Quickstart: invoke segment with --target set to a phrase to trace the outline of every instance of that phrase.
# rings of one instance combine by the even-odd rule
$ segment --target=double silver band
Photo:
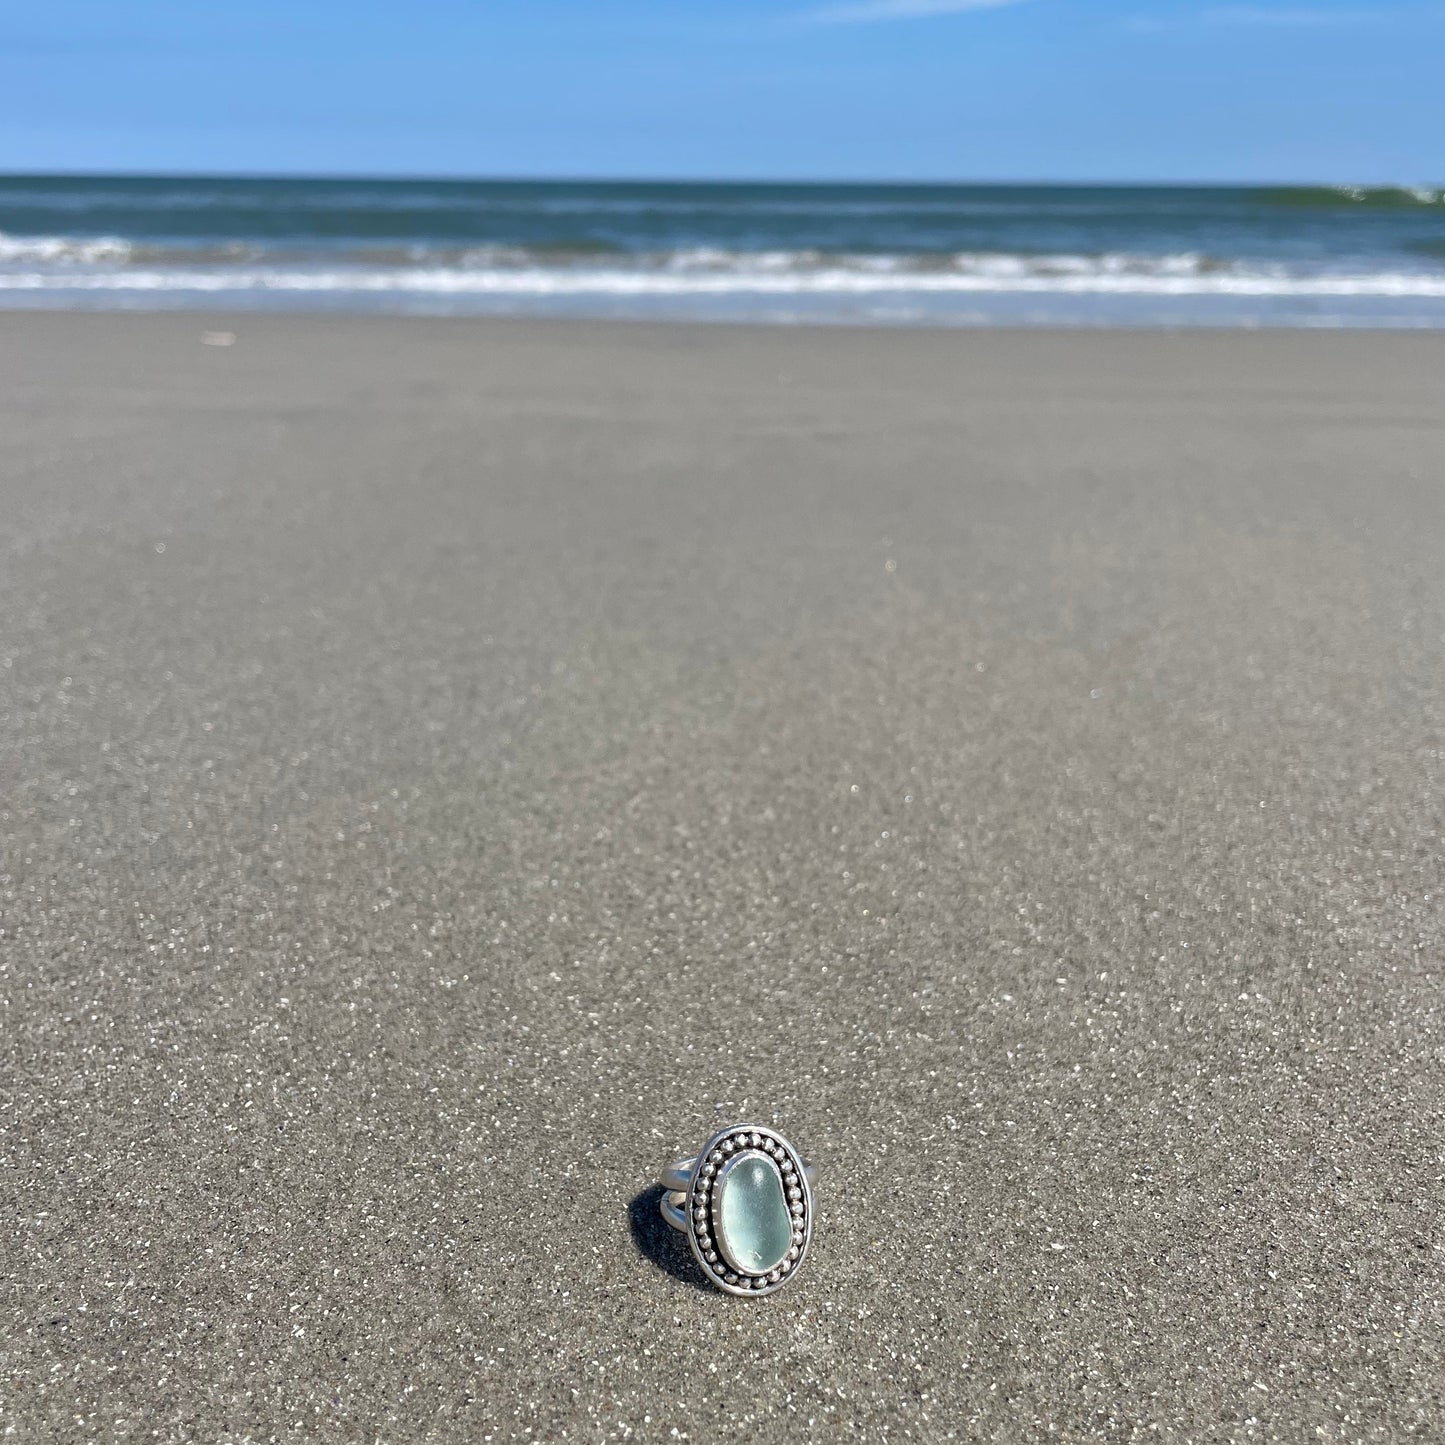
[[[661,1172],[660,1182],[665,1192],[658,1203],[661,1216],[675,1230],[686,1232],[688,1228],[686,1208],[688,1193],[699,1156],[691,1156],[686,1158],[675,1160]],[[810,1190],[816,1187],[816,1169],[805,1161],[803,1171]]]

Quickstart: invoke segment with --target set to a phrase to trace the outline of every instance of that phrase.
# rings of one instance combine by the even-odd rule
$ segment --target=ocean
[[[437,314],[546,314],[735,320],[978,325],[992,324],[1445,327],[1445,190],[1423,188],[634,183],[403,180],[0,176],[0,307],[373,311]]]

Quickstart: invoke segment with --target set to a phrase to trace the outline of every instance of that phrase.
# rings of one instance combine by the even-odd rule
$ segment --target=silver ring
[[[782,1134],[765,1126],[740,1123],[717,1132],[697,1155],[673,1161],[660,1175],[664,1192],[658,1205],[664,1221],[687,1235],[693,1254],[710,1280],[729,1294],[754,1297],[778,1290],[794,1276],[804,1261],[812,1235],[814,1171]]]

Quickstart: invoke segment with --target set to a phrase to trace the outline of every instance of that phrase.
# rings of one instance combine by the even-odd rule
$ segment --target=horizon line
[[[451,172],[281,171],[238,169],[198,170],[20,169],[0,168],[0,180],[95,180],[182,181],[195,180],[420,183],[454,184],[696,186],[937,187],[1060,188],[1137,188],[1258,189],[1265,188],[1365,190],[1435,188],[1444,182],[1432,182],[1355,178],[1348,180],[1285,178],[1247,180],[1227,177],[1050,179],[1037,176],[1002,179],[919,177],[892,178],[799,176],[791,177],[650,175],[596,175],[512,173],[468,174]]]

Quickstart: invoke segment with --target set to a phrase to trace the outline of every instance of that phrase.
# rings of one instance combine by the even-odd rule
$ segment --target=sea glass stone
[[[767,1274],[783,1262],[792,1244],[792,1220],[778,1166],[766,1153],[750,1150],[736,1155],[723,1169],[715,1194],[714,1232],[725,1258],[737,1272],[755,1275]]]

